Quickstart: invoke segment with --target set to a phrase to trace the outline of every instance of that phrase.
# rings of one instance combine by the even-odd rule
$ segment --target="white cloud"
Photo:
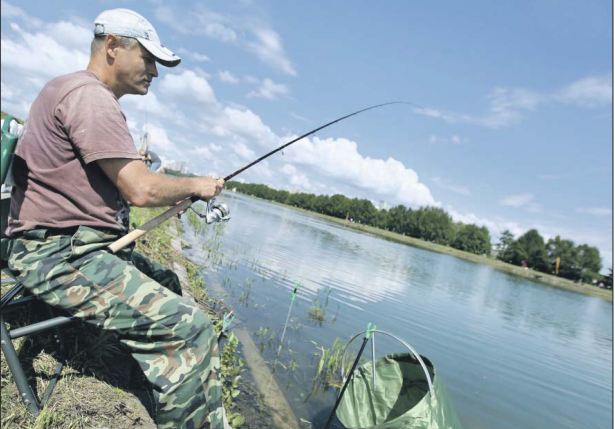
[[[245,43],[246,48],[262,61],[273,68],[295,77],[297,73],[292,64],[286,57],[280,36],[272,29],[264,27],[251,28],[252,34],[256,37],[256,41],[249,41]]]
[[[289,115],[298,120],[305,122],[311,122],[309,119],[299,115],[293,112],[289,112]]]
[[[214,126],[213,130],[216,135],[223,137],[227,137],[230,135],[234,135],[236,139],[243,139],[266,148],[273,148],[279,146],[280,140],[278,136],[268,127],[262,122],[261,118],[250,110],[241,110],[225,107],[220,118],[216,119],[217,125]]]
[[[246,83],[253,84],[257,84],[261,81],[255,77],[250,75],[245,75],[243,78],[243,79]]]
[[[534,201],[536,200],[534,195],[529,193],[523,194],[509,195],[500,200],[500,205],[514,207],[522,208],[528,211],[535,213],[539,213],[543,211],[542,205]]]
[[[440,177],[436,176],[431,179],[436,185],[443,189],[449,190],[453,192],[468,196],[471,196],[472,194],[469,188],[459,185],[452,183],[449,181]]]
[[[289,91],[286,85],[282,84],[278,84],[274,82],[270,79],[264,79],[260,87],[256,91],[252,91],[248,94],[248,98],[262,98],[270,100],[275,100],[281,95],[287,95]]]
[[[466,143],[470,141],[468,138],[459,136],[458,135],[454,135],[450,137],[443,137],[435,135],[431,135],[429,140],[431,144],[442,143],[447,144],[445,143],[450,143],[457,144]]]
[[[350,186],[412,206],[421,206],[425,205],[436,206],[440,204],[434,200],[427,186],[419,182],[418,176],[414,170],[407,168],[400,162],[391,157],[386,160],[364,157],[358,153],[356,143],[345,138],[320,140],[320,138],[300,140],[288,149],[287,160],[300,165],[306,165],[323,175]]]
[[[542,105],[556,103],[562,103],[591,108],[612,103],[612,77],[608,76],[590,76],[574,82],[561,89],[550,92],[541,93],[523,88],[516,88],[496,87],[487,97],[489,104],[487,113],[483,115],[471,115],[440,110],[432,108],[415,108],[414,113],[441,119],[451,124],[461,123],[472,124],[494,129],[500,129],[520,122],[527,113],[535,110]]]
[[[236,77],[230,72],[225,70],[221,70],[218,74],[219,78],[224,82],[232,84],[236,84],[239,83],[239,79]]]
[[[176,53],[180,54],[183,58],[188,58],[195,61],[200,62],[209,62],[210,58],[206,55],[198,52],[190,51],[184,48],[179,48]]]
[[[248,148],[245,143],[236,143],[232,145],[231,144],[231,149],[238,155],[242,158],[246,160],[252,160],[256,158],[255,153],[252,149]]]
[[[517,195],[510,195],[503,198],[500,202],[500,204],[505,206],[520,207],[524,206],[535,200],[535,196],[532,194],[519,194]]]
[[[284,164],[280,171],[289,177],[289,184],[294,188],[300,188],[304,193],[312,189],[312,185],[306,175],[299,173],[297,169],[294,165],[288,164]]]
[[[584,107],[595,107],[599,105],[610,105],[612,102],[612,76],[594,76],[581,79],[572,83],[559,92],[555,97],[558,100],[565,103],[569,103]]]
[[[28,24],[33,27],[39,27],[43,26],[43,21],[37,18],[33,17],[28,14],[22,9],[7,2],[2,0],[0,5],[2,13],[2,18],[14,18],[22,20],[26,24]]]
[[[87,49],[87,38],[85,45],[80,49],[73,44],[66,46],[62,44],[69,36],[61,33],[59,27],[54,28],[55,34],[47,33],[53,25],[45,27],[34,34],[24,30],[15,23],[11,23],[10,27],[15,37],[11,38],[3,31],[0,43],[2,54],[2,67],[20,73],[24,76],[32,76],[41,78],[45,81],[57,76],[79,70],[85,69],[89,61],[89,53]],[[61,28],[67,29],[68,25]],[[73,30],[78,27],[72,26]]]
[[[197,75],[193,70],[185,70],[179,74],[166,73],[159,84],[161,92],[174,97],[190,101],[207,104],[218,104],[213,90],[205,78]]]
[[[168,150],[175,146],[171,141],[168,136],[166,127],[157,124],[149,123],[147,127],[147,131],[150,136],[149,144],[155,148],[166,150]]]
[[[210,10],[202,4],[198,4],[195,9],[179,12],[172,8],[163,6],[157,9],[156,14],[158,19],[183,34],[204,35],[224,43],[241,47],[270,67],[283,73],[293,76],[297,75],[295,68],[285,54],[281,38],[269,25],[263,22],[257,22],[253,16],[244,16],[218,13]]]
[[[598,207],[580,207],[576,209],[577,212],[591,215],[596,216],[607,216],[612,215],[612,209],[610,208]]]
[[[523,228],[516,222],[506,220],[501,218],[489,219],[478,216],[472,213],[461,213],[457,211],[451,206],[447,206],[447,211],[451,216],[455,222],[460,222],[466,224],[474,224],[480,226],[485,226],[489,231],[493,242],[498,240],[497,239],[503,231],[508,230],[517,237],[524,233],[527,230]]]

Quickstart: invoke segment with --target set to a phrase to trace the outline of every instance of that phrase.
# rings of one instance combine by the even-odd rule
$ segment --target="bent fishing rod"
[[[199,197],[192,197],[186,199],[132,231],[108,246],[113,254],[135,241],[139,238],[165,221],[189,209],[195,202],[199,201]],[[394,101],[380,104],[365,108],[339,118],[306,133],[279,147],[271,151],[236,171],[221,179],[226,182],[249,168],[298,141],[334,124],[351,117],[370,110],[389,105],[398,104],[404,104],[413,106],[422,110],[422,107],[410,102],[400,101]],[[211,223],[228,220],[228,209],[225,204],[215,205],[215,198],[211,198],[208,202],[207,210],[205,215],[198,215],[206,218],[207,223]]]

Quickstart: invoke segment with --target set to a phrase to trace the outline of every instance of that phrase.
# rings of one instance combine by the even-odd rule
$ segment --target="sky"
[[[151,148],[165,161],[184,161],[191,172],[225,176],[272,149],[330,121],[368,106],[393,101],[413,103],[387,106],[358,115],[317,133],[237,176],[237,180],[288,190],[371,199],[375,204],[442,207],[457,221],[487,226],[494,242],[505,228],[517,236],[535,227],[545,239],[557,236],[598,247],[607,267],[612,267],[613,206],[612,3],[606,0],[542,0],[441,2],[383,1],[271,1],[231,0],[217,1],[79,0],[18,2],[1,0],[1,110],[26,119],[31,103],[47,80],[87,67],[94,18],[103,10],[122,7],[142,13],[155,27],[163,43],[183,59],[177,68],[160,67],[147,96],[128,95],[120,99],[136,144],[146,125],[151,137]]]

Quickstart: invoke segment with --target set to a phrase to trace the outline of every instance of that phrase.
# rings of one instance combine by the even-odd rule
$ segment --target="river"
[[[312,422],[315,428],[323,426],[335,401],[334,390],[308,397],[316,370],[318,349],[312,341],[328,349],[336,337],[346,340],[365,329],[368,322],[403,339],[433,362],[448,390],[465,429],[587,429],[612,428],[612,371],[613,363],[612,304],[599,298],[550,287],[503,273],[490,267],[384,240],[305,213],[225,191],[221,198],[230,206],[232,219],[220,229],[218,253],[223,261],[204,272],[207,283],[223,287],[226,293],[220,295],[235,311],[261,348],[264,358],[273,363],[288,311],[294,282],[301,282],[279,360],[287,368],[279,367],[275,375],[297,417]],[[187,253],[196,262],[207,263],[206,251],[200,246],[203,237],[194,234],[185,220],[185,238],[193,247]],[[405,351],[400,344],[383,338],[377,340],[377,355]],[[309,317],[314,308],[322,308],[325,318],[322,323]],[[371,350],[364,357],[371,359]]]

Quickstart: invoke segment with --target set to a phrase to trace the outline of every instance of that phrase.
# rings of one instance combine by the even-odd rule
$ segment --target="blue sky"
[[[183,58],[180,67],[160,70],[146,97],[128,96],[121,99],[132,132],[137,141],[147,118],[153,149],[166,160],[183,160],[194,173],[227,175],[267,151],[317,126],[361,108],[388,101],[406,100],[422,108],[400,105],[383,107],[334,125],[237,177],[249,182],[265,183],[276,188],[328,194],[337,193],[407,206],[436,205],[445,208],[456,220],[488,226],[494,238],[505,228],[519,234],[536,227],[546,239],[556,235],[599,247],[607,266],[612,266],[612,3],[605,0],[470,1],[466,2],[356,1],[110,1],[1,1],[2,40],[2,110],[25,117],[32,101],[46,80],[87,66],[93,18],[106,8],[125,7],[138,11],[153,23],[164,43]]]

